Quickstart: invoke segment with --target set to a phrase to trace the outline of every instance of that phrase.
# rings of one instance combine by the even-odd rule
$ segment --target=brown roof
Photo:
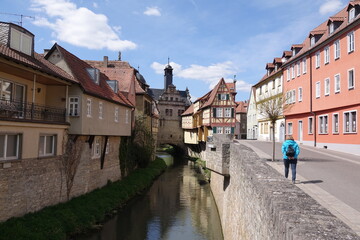
[[[303,44],[293,44],[291,47],[291,49],[296,48],[302,48],[303,46]]]
[[[266,69],[276,68],[274,67],[276,66],[272,63],[267,63],[266,65]]]
[[[59,45],[55,43],[53,47],[45,57],[49,56],[56,48],[60,52],[71,72],[74,78],[78,81],[85,92],[91,95],[122,104],[129,107],[133,107],[129,102],[125,100],[124,96],[119,95],[114,92],[107,83],[106,80],[110,79],[104,74],[100,72],[99,83],[100,84],[96,84],[91,78],[86,69],[93,67],[77,57],[63,48]]]
[[[284,51],[282,57],[291,57],[292,55],[292,51]]]
[[[34,57],[12,49],[4,45],[0,45],[0,57],[2,57],[6,59],[31,68],[38,71],[46,73],[50,75],[61,79],[64,80],[72,82],[77,82],[73,77],[65,72],[65,71],[49,62],[43,58],[43,56],[34,52]]]
[[[236,93],[236,83],[234,82],[230,82],[232,83],[225,83],[227,87],[231,94],[232,93]]]
[[[274,58],[273,63],[274,64],[278,64],[278,63],[282,64],[282,58]]]
[[[183,112],[182,116],[191,115],[194,113],[194,104],[192,104],[185,110],[187,111]]]
[[[241,101],[239,102],[235,102],[237,103],[236,112],[237,113],[245,113],[247,112],[248,102]]]

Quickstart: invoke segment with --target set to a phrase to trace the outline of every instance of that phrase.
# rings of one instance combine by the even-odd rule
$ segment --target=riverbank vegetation
[[[48,207],[36,213],[31,213],[19,218],[13,218],[0,224],[0,240],[46,240],[51,239],[55,240],[66,239],[71,235],[82,233],[100,224],[117,209],[125,205],[127,201],[140,194],[152,184],[153,180],[165,170],[166,165],[162,159],[157,158],[149,164],[147,168],[140,168],[134,171],[128,176],[120,181],[110,183],[103,188],[95,190],[87,194],[73,199],[68,202]]]

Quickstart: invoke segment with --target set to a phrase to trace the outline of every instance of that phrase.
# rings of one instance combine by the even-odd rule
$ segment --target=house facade
[[[237,103],[236,112],[236,118],[235,137],[237,139],[246,139],[247,137],[247,112],[248,102],[246,101],[242,101],[238,102],[235,103]]]
[[[345,8],[311,31],[303,43],[293,50],[293,56],[284,65],[284,89],[290,100],[286,103],[292,106],[285,113],[287,134],[292,134],[296,140],[304,144],[358,154],[360,154],[360,138],[358,134],[358,128],[360,104],[359,74],[360,62],[358,61],[360,53],[356,47],[360,38],[360,1],[350,1]]]
[[[235,124],[236,126],[235,114],[236,104],[235,99],[236,91],[235,86],[236,82],[230,83],[226,83],[222,78],[213,89],[202,97],[196,100],[192,105],[193,111],[191,109],[183,114],[182,119],[182,127],[185,133],[185,137],[184,142],[187,144],[197,144],[201,142],[206,142],[208,136],[212,136],[214,134],[235,134]],[[193,139],[197,137],[197,142]],[[195,129],[197,129],[197,135],[195,130]]]
[[[257,114],[256,95],[256,88],[254,87],[252,87],[250,93],[250,94],[247,111],[247,139],[252,140],[256,140],[258,137],[258,127]]]

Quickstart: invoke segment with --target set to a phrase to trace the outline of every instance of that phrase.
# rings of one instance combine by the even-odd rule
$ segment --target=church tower
[[[164,72],[164,88],[165,92],[166,90],[168,87],[168,86],[173,84],[173,69],[168,62],[168,65],[165,67]]]

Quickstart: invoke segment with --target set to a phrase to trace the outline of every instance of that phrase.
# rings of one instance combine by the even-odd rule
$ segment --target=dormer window
[[[334,23],[332,22],[329,26],[329,32],[331,35],[334,31]]]
[[[22,32],[12,27],[10,29],[10,48],[14,49],[21,52],[31,56],[32,55],[33,43],[33,36],[30,35]]]
[[[294,56],[296,55],[296,51],[295,48],[293,48],[292,53],[293,57]]]
[[[349,22],[353,21],[355,17],[355,8],[353,8],[349,10]]]
[[[93,81],[98,85],[99,85],[100,73],[98,69],[94,68],[88,68],[86,69],[90,76]]]
[[[316,41],[315,40],[315,36],[312,36],[310,39],[310,44],[311,46],[315,45]]]
[[[108,84],[115,93],[118,93],[118,81],[116,80],[107,80],[107,82]]]

